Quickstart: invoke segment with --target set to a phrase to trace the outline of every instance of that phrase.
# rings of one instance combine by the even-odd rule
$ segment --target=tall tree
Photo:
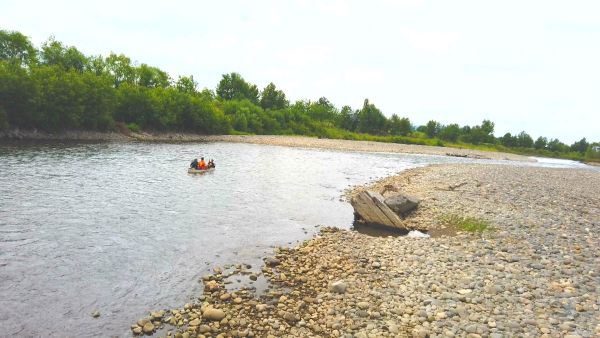
[[[510,133],[506,133],[505,135],[500,138],[500,142],[503,146],[508,147],[516,147],[518,144],[517,138]]]
[[[547,138],[545,137],[539,136],[534,143],[534,148],[537,150],[545,149],[548,143]]]
[[[436,137],[439,133],[441,129],[441,124],[435,120],[431,120],[426,124],[425,128],[425,132],[429,138],[431,138]]]
[[[177,81],[175,85],[175,86],[179,91],[184,93],[193,94],[197,93],[197,87],[198,83],[194,80],[193,75],[188,76],[190,77],[182,76],[180,76]]]
[[[75,70],[81,73],[87,65],[88,61],[84,54],[72,46],[67,47],[52,37],[42,45],[41,58],[42,64],[49,65],[56,65],[61,67],[66,70]]]
[[[534,142],[531,136],[524,131],[523,131],[517,135],[517,143],[519,147],[526,148],[532,148],[534,143]]]
[[[390,130],[391,135],[407,136],[412,130],[412,126],[409,119],[405,117],[401,118],[396,114],[392,114],[389,120]]]
[[[442,127],[439,134],[439,137],[444,140],[452,142],[456,142],[460,136],[461,130],[460,126],[457,124],[450,124]]]
[[[112,53],[105,59],[106,67],[107,71],[113,80],[114,86],[117,87],[124,83],[133,84],[135,83],[136,73],[135,69],[131,64],[131,59],[122,54],[119,55]]]
[[[256,86],[245,81],[240,74],[234,72],[229,74],[224,74],[218,85],[216,92],[218,97],[224,100],[240,100],[247,99],[251,102],[257,105],[259,104],[259,93]]]
[[[573,151],[575,151],[584,154],[586,151],[589,144],[586,139],[585,137],[579,141],[575,142],[570,146],[570,150]]]
[[[168,74],[158,68],[149,66],[146,64],[142,64],[136,68],[136,75],[137,83],[142,86],[150,88],[165,88],[170,86],[170,78]]]
[[[338,116],[338,126],[343,129],[350,131],[355,131],[357,127],[358,117],[357,111],[351,110],[353,109],[349,106],[346,105],[342,107]]]
[[[369,99],[365,99],[364,102],[363,107],[358,113],[358,132],[377,134],[384,134],[386,130],[387,119],[377,107],[373,104],[369,103]]]
[[[31,65],[37,62],[37,52],[36,50],[30,41],[29,38],[18,32],[2,30],[0,30],[0,60],[15,62],[24,65]]]
[[[282,109],[286,108],[289,104],[289,102],[286,98],[285,94],[282,90],[278,90],[275,85],[271,82],[265,87],[261,93],[260,102],[261,107],[266,110],[270,109],[271,110]]]

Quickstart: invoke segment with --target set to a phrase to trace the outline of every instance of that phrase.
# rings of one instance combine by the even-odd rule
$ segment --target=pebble
[[[155,327],[153,323],[149,322],[147,322],[143,327],[143,332],[147,334],[151,334],[154,331]]]

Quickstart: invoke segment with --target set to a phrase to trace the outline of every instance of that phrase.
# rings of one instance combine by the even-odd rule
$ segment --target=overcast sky
[[[417,0],[383,1],[94,1],[49,1],[1,0],[0,5],[0,29],[16,30],[30,37],[37,47],[51,35],[63,43],[74,46],[87,55],[122,53],[136,61],[161,68],[175,78],[179,75],[193,75],[201,87],[215,88],[223,73],[238,72],[247,80],[262,88],[273,81],[291,100],[327,98],[338,107],[345,105],[360,108],[366,97],[388,116],[395,113],[420,125],[433,118],[444,124],[454,123],[474,125],[487,118],[496,123],[496,136],[526,130],[532,137],[542,136],[555,137],[569,144],[584,137],[591,141],[600,141],[600,1],[421,1]]]

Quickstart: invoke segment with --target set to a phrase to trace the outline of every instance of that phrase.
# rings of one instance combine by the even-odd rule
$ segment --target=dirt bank
[[[160,142],[226,142],[260,144],[281,146],[311,148],[354,151],[369,152],[382,152],[439,155],[443,156],[447,155],[472,158],[523,161],[534,161],[528,157],[514,154],[432,146],[412,145],[364,141],[358,141],[331,139],[322,139],[310,137],[294,136],[253,135],[249,136],[231,135],[202,135],[186,133],[148,133],[144,132],[134,133],[127,130],[120,132],[109,132],[105,133],[84,131],[68,131],[57,133],[50,133],[34,130],[12,130],[10,131],[0,132],[0,140],[63,140],[102,141],[137,141]]]

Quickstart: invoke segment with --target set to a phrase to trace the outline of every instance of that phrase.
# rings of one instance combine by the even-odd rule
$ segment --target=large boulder
[[[401,193],[389,197],[384,200],[385,204],[397,214],[400,215],[406,214],[417,207],[420,201],[419,199],[413,196],[406,194]]]
[[[408,230],[401,219],[386,203],[382,195],[376,192],[370,191],[363,191],[350,200],[353,207],[358,218],[362,219],[366,224],[372,224],[381,225],[403,230]]]

